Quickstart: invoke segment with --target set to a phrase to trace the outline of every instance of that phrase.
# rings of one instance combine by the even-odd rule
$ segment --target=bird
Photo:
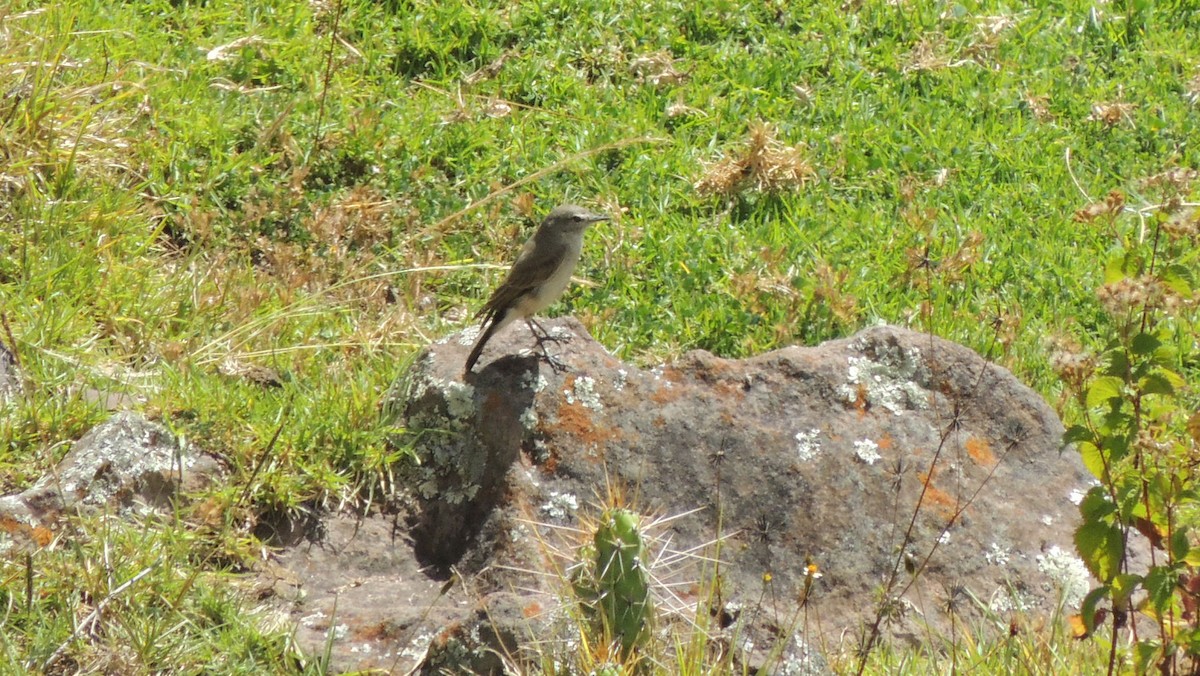
[[[471,351],[465,363],[464,375],[469,374],[476,363],[485,345],[499,331],[517,319],[524,319],[545,354],[544,342],[552,339],[543,329],[540,336],[534,327],[533,315],[554,303],[566,289],[582,252],[583,234],[588,227],[609,217],[572,204],[564,204],[553,209],[526,243],[503,281],[475,316],[482,317],[482,332]]]

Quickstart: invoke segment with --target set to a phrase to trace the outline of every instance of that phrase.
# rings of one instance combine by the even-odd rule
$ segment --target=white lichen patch
[[[323,612],[318,610],[304,617],[300,618],[299,623],[303,626],[312,628],[323,620],[327,618],[327,615]]]
[[[549,460],[551,456],[550,449],[543,439],[539,438],[535,438],[533,442],[531,456],[535,463],[539,464],[543,464]]]
[[[599,411],[603,409],[603,405],[595,388],[596,382],[593,378],[586,376],[579,376],[574,381],[572,388],[564,391],[565,398],[568,404],[573,404],[577,401],[583,406],[592,410]]]
[[[613,387],[614,391],[618,392],[622,392],[628,381],[628,372],[624,369],[618,369],[616,377],[614,378]]]
[[[435,635],[432,633],[423,633],[416,636],[409,645],[400,652],[400,656],[415,659],[423,659],[426,655]]]
[[[984,553],[985,559],[988,564],[999,566],[1006,566],[1010,560],[1011,550],[994,542],[990,544],[988,551]]]
[[[473,416],[475,412],[474,387],[468,384],[458,381],[444,381],[442,389],[447,406],[447,414],[453,422],[457,423],[456,427],[461,427],[467,419]]]
[[[1059,586],[1063,600],[1068,608],[1077,608],[1088,592],[1090,585],[1090,577],[1085,564],[1077,556],[1056,546],[1052,546],[1043,554],[1039,554],[1036,559],[1039,570],[1052,579]]]
[[[877,461],[882,458],[878,451],[879,447],[877,443],[869,439],[863,439],[854,442],[854,451],[856,456],[863,462],[869,465],[873,465]]]
[[[578,508],[578,501],[574,494],[551,491],[549,500],[540,506],[540,511],[549,517],[556,520],[560,520],[564,519],[568,516],[575,514]]]
[[[797,452],[798,456],[801,461],[809,461],[813,460],[819,456],[821,450],[821,446],[818,438],[819,430],[814,428],[806,431],[803,430],[796,433],[794,437],[797,443]]]
[[[530,371],[522,375],[521,385],[525,388],[530,389],[536,394],[542,392],[548,386],[548,382],[545,377],[541,375],[539,371]]]
[[[528,406],[522,413],[519,418],[519,422],[526,431],[533,431],[537,429],[539,418],[534,406]]]
[[[1036,600],[1025,593],[1009,587],[1001,587],[994,592],[988,603],[989,609],[996,614],[1006,614],[1014,612],[1028,612],[1037,606]]]
[[[516,543],[529,536],[530,532],[528,528],[523,524],[519,524],[516,528],[510,530],[509,537],[510,542]]]
[[[1086,495],[1086,491],[1079,489],[1072,489],[1068,495],[1068,500],[1073,504],[1077,506],[1080,505]]]
[[[824,665],[824,660],[817,651],[811,648],[809,644],[797,635],[793,635],[788,649],[780,661],[777,669],[773,672],[779,676],[810,676],[814,674],[827,673],[828,669]]]
[[[448,504],[459,504],[472,500],[480,487],[477,483],[466,483],[460,486],[457,490],[443,489],[443,482],[439,481],[436,470],[421,468],[425,470],[424,474],[427,478],[419,483],[417,487],[418,491],[423,498],[430,500],[437,498]]]
[[[458,334],[458,343],[462,346],[473,346],[482,331],[482,326],[474,324],[462,329]]]
[[[437,498],[451,504],[457,504],[474,499],[484,470],[482,458],[471,457],[467,436],[460,433],[470,428],[472,419],[476,415],[475,390],[473,386],[456,380],[431,379],[424,375],[413,382],[413,391],[437,391],[444,406],[433,406],[409,415],[408,428],[426,430],[417,449],[421,459],[417,472],[416,487],[421,496],[427,499]]]
[[[860,392],[865,392],[867,403],[884,408],[897,416],[908,410],[924,409],[929,406],[924,390],[919,383],[928,379],[927,371],[922,362],[920,349],[915,348],[903,349],[878,343],[874,358],[863,356],[852,356],[848,358],[847,379],[835,389],[845,403],[852,405],[859,403]],[[862,350],[867,346],[860,341],[853,344],[852,349]]]
[[[1040,517],[1040,521],[1043,525],[1048,526],[1052,526],[1054,522],[1054,518],[1049,515],[1044,515]]]
[[[937,540],[940,545],[945,545],[949,543],[951,539],[951,532],[947,530],[942,532],[939,536]]]

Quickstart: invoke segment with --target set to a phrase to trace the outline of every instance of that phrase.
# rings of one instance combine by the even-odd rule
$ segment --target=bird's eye
[[[584,217],[580,214],[575,214],[572,216],[572,220],[577,221],[575,222],[583,221]]]

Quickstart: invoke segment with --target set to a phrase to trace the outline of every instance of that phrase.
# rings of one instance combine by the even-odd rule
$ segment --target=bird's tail
[[[472,349],[467,359],[464,371],[464,375],[469,374],[480,356],[485,345],[498,329],[501,323],[494,318],[492,318]]]

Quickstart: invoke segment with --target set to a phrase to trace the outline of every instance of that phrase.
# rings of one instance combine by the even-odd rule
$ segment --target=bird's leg
[[[543,343],[548,342],[567,342],[572,339],[572,335],[552,335],[533,318],[530,317],[525,320],[539,347],[544,348]]]
[[[531,317],[526,319],[531,332],[535,338],[537,345],[542,351],[544,359],[555,373],[562,373],[569,369],[567,365],[558,357],[551,355],[546,348],[544,343],[549,342],[565,342],[570,340],[572,336],[553,336]]]

